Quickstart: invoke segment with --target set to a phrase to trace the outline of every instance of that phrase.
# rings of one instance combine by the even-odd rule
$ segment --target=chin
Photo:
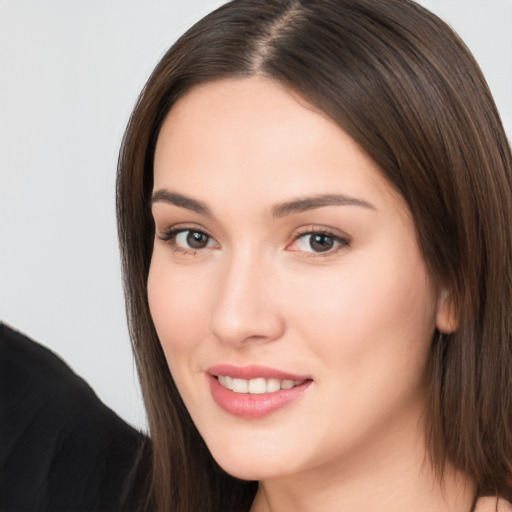
[[[261,462],[249,459],[242,460],[224,457],[215,458],[218,464],[225,472],[234,477],[242,480],[255,481],[262,481],[282,477],[289,473],[291,468],[289,466],[285,468],[280,464],[273,461],[266,460]]]
[[[297,462],[298,447],[292,450],[288,447],[284,448],[282,443],[276,444],[267,442],[263,443],[255,442],[251,443],[241,442],[234,437],[224,443],[218,441],[211,444],[207,443],[210,453],[222,469],[232,476],[244,480],[264,480],[283,476],[293,471],[293,467]]]

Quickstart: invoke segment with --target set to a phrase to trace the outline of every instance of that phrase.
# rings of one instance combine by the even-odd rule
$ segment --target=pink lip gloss
[[[214,400],[223,410],[235,416],[250,419],[263,418],[283,408],[299,399],[312,382],[311,377],[295,375],[270,368],[254,365],[242,367],[237,367],[229,365],[218,365],[207,370],[211,393]],[[274,379],[279,381],[300,382],[289,389],[279,389],[274,391],[255,394],[247,392],[236,392],[223,386],[218,379],[218,375],[249,381],[253,379]]]

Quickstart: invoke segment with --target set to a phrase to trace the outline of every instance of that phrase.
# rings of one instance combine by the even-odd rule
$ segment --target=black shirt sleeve
[[[59,358],[49,350],[3,324],[0,324],[0,511],[5,512],[109,512],[118,510],[139,451],[147,439],[123,421],[101,402],[86,382],[79,377]]]

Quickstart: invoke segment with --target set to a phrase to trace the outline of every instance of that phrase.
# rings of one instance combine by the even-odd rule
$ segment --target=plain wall
[[[133,425],[145,428],[145,419],[130,349],[124,312],[115,222],[114,193],[117,154],[125,125],[137,96],[154,65],[174,40],[197,19],[223,2],[211,0],[73,0],[0,0],[0,319],[30,335],[62,356],[72,368],[89,382],[102,400]],[[512,128],[512,0],[425,0],[420,2],[441,16],[457,30],[474,53],[489,82],[510,137]]]

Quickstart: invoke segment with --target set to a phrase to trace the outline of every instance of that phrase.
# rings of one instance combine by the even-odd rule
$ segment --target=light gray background
[[[172,42],[197,19],[223,2],[219,0],[73,0],[0,0],[0,319],[22,330],[59,354],[92,385],[99,397],[130,423],[144,429],[145,418],[128,341],[120,279],[114,205],[114,190],[117,153],[124,128],[137,95],[155,64]],[[489,82],[510,138],[512,128],[512,0],[422,0],[423,4],[445,19],[459,32],[479,61]]]

